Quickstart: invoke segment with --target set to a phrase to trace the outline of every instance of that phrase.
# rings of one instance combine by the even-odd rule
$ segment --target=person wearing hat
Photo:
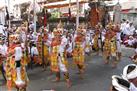
[[[130,22],[129,27],[129,34],[132,35],[133,35],[135,31],[135,26],[134,28],[133,22]]]
[[[59,53],[59,63],[60,71],[64,73],[65,78],[67,82],[68,87],[72,86],[71,85],[71,82],[69,78],[69,74],[67,69],[68,65],[67,56],[66,49],[68,42],[67,36],[65,32],[63,31],[61,32],[60,33],[61,37],[60,38]],[[60,30],[59,29],[59,31],[60,31]]]
[[[129,36],[129,37],[126,41],[125,39],[124,45],[125,43],[125,46],[129,47],[133,47],[133,45],[135,42],[135,40],[133,36]]]
[[[124,79],[132,83],[137,87],[137,65],[135,64],[130,64],[124,67],[122,76],[123,78]]]
[[[6,67],[6,72],[7,84],[8,90],[11,90],[14,85],[12,84],[15,84],[15,88],[17,88],[17,90],[21,90],[22,89],[26,90],[27,82],[28,84],[28,79],[25,67],[26,66],[24,62],[22,50],[21,45],[19,39],[19,35],[10,35],[10,44],[8,50],[7,56]]]
[[[98,55],[101,48],[101,36],[100,35],[102,26],[99,24],[97,26],[96,24],[95,31],[93,39],[93,50],[97,51]]]
[[[110,89],[110,91],[137,91],[137,88],[134,86],[135,85],[127,81],[121,77],[116,75],[113,75],[112,78],[112,85]]]
[[[66,44],[66,39],[65,37],[61,37],[61,32],[57,30],[59,29],[54,29],[53,33],[54,35],[53,39],[52,37],[51,45],[50,60],[50,67],[52,72],[56,74],[56,78],[55,80],[56,82],[60,81],[60,74],[63,73],[66,81],[67,83],[67,87],[70,87],[71,85],[71,84],[68,71],[67,66],[67,62],[66,57],[64,51],[65,53],[65,51],[64,47],[65,49],[67,42]]]
[[[7,46],[4,42],[4,40],[3,36],[0,36],[0,70],[5,81],[6,81],[5,72],[5,65],[7,52],[8,47]]]
[[[109,29],[110,29],[108,24],[106,27],[107,33],[106,31],[105,37],[103,49],[103,55],[105,59],[105,64],[108,64],[109,60],[110,52],[110,44],[111,40],[110,42],[111,35]]]
[[[85,62],[84,64],[85,58],[85,50],[84,52],[85,48],[85,45],[83,45],[85,40],[85,36],[83,31],[80,27],[77,29],[77,33],[75,35],[74,43],[75,41],[74,46],[74,48],[72,54],[74,63],[75,63],[78,68],[79,72],[81,78],[83,78],[83,75],[85,67]]]
[[[103,47],[104,51],[103,49],[103,55],[105,59],[105,64],[108,64],[109,62],[110,56],[113,60],[113,67],[117,67],[116,66],[118,62],[117,59],[116,50],[117,52],[116,41],[116,34],[113,29],[114,29],[114,26],[111,24],[109,24],[106,29],[107,29],[107,31],[105,35],[104,46]]]

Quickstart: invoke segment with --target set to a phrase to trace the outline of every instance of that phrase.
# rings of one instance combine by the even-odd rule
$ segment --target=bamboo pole
[[[79,25],[79,0],[76,1],[77,5],[77,10],[76,23],[76,29],[78,29]]]
[[[36,0],[33,0],[33,7],[34,15],[33,13],[34,17],[34,31],[36,34],[36,17],[37,19],[36,12],[36,8],[35,10],[36,6]]]

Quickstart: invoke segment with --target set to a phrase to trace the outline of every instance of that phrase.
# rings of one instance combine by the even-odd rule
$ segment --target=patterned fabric
[[[116,44],[116,36],[114,36],[111,40],[111,54],[112,56],[116,56],[116,54],[117,48],[115,47],[117,47]]]
[[[94,39],[93,47],[96,51],[99,50],[98,39],[98,35],[99,34],[95,35],[93,41]]]
[[[44,56],[47,57],[48,57],[49,53],[49,51],[48,46],[44,45]]]
[[[51,66],[51,70],[54,72],[59,72],[58,61],[58,54],[59,46],[53,46],[52,51],[50,56]]]
[[[75,63],[76,64],[84,64],[84,47],[83,49],[80,43],[76,43],[75,47],[73,51],[73,60]]]
[[[111,41],[109,39],[105,39],[104,46],[104,56],[108,57],[109,56],[110,56],[111,49],[110,44]]]
[[[117,51],[116,44],[116,37],[115,36],[111,39],[107,39],[106,37],[104,44],[104,56],[108,57],[109,56],[116,56],[116,49]]]
[[[6,64],[6,72],[7,86],[9,90],[13,87],[15,87],[15,82],[17,79],[17,74],[16,65],[18,64],[16,64],[14,56],[13,57],[14,51],[13,53],[14,49],[13,48],[12,50],[13,46],[9,48],[8,53],[10,55],[7,59]],[[26,83],[27,86],[28,79],[27,74],[25,68],[25,63],[26,65],[25,60],[21,59],[21,68],[20,66],[21,70],[21,80]],[[15,46],[14,47],[15,49]]]

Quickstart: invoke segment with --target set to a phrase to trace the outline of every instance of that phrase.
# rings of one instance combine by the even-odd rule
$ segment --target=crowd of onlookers
[[[137,91],[137,64],[136,66],[137,60],[137,31],[134,26],[133,24],[134,23],[127,20],[123,19],[122,23],[121,24],[121,40],[122,44],[126,46],[126,47],[135,48],[135,53],[134,55],[130,57],[133,61],[136,64],[130,64],[124,67],[123,72],[121,76],[115,75],[112,76],[112,83],[111,90],[109,91]]]
[[[123,21],[121,24],[121,35],[122,43],[126,46],[131,47],[135,47],[135,46],[137,42],[137,31],[134,26],[133,23],[134,22],[129,22],[127,19],[127,22],[124,18]]]

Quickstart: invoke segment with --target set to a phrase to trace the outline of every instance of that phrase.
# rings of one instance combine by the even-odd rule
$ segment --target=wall
[[[5,14],[4,10],[0,10],[0,23],[4,25],[5,25]]]

